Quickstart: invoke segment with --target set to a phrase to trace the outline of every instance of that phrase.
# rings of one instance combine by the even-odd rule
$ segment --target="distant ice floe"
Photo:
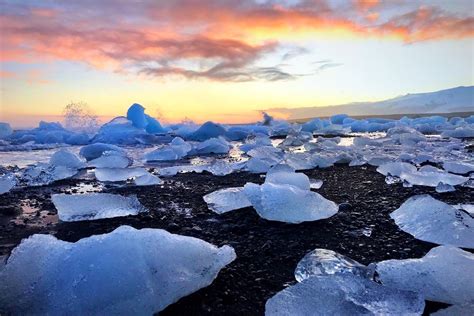
[[[384,285],[389,287],[413,291],[422,294],[427,300],[446,303],[463,305],[468,304],[474,304],[474,284],[473,280],[474,272],[474,254],[462,250],[452,246],[441,246],[431,249],[422,259],[388,260],[377,263],[375,268],[377,272],[379,281]]]
[[[445,203],[435,199],[428,195],[418,195],[410,198],[405,202],[396,210],[389,215],[402,230],[412,235],[416,238],[422,240],[442,245],[450,245],[467,248],[474,248],[474,217],[470,214]]]
[[[149,315],[157,313],[181,298],[211,284],[221,269],[236,259],[235,250],[229,246],[218,247],[196,238],[172,234],[160,229],[144,229],[138,230],[128,226],[121,226],[109,234],[91,236],[72,243],[59,240],[50,235],[34,235],[24,240],[13,251],[6,264],[0,271],[0,305],[5,313],[34,314],[53,314],[132,315],[130,314]]]

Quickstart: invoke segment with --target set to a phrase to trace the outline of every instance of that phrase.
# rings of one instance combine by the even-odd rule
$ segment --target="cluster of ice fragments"
[[[179,299],[211,284],[221,269],[234,260],[236,256],[232,247],[228,246],[217,247],[197,238],[175,235],[159,229],[145,229],[137,230],[128,226],[121,226],[109,234],[91,236],[72,243],[59,240],[50,235],[34,235],[22,241],[20,245],[14,249],[6,264],[0,271],[0,304],[3,312],[17,314],[45,314],[58,315],[62,314],[91,315],[150,315],[158,312]]]
[[[204,196],[204,200],[208,203],[208,207],[216,213],[222,213],[252,205],[260,216],[268,220],[279,221],[291,223],[300,223],[306,221],[311,221],[328,218],[337,213],[339,207],[335,203],[326,199],[319,194],[310,190],[311,183],[308,177],[302,173],[296,173],[294,169],[286,164],[277,165],[270,169],[266,175],[264,184],[260,185],[252,183],[248,183],[242,188],[230,188],[216,191]]]

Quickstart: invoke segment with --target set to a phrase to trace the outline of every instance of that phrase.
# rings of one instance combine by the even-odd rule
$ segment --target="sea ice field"
[[[36,129],[13,130],[8,123],[0,123],[0,314],[153,315],[474,315],[474,116],[460,117],[429,116],[413,118],[352,118],[343,114],[297,123],[274,119],[267,114],[256,124],[229,125],[207,122],[201,125],[192,123],[162,124],[147,114],[143,106],[134,103],[123,116],[117,117],[94,131],[69,130],[54,122],[41,122]]]

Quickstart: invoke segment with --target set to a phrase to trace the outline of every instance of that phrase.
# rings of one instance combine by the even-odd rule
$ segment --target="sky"
[[[244,123],[258,120],[265,109],[333,105],[359,101],[377,101],[408,93],[427,92],[460,86],[474,85],[474,1],[470,0],[333,0],[165,0],[94,0],[66,1],[0,0],[0,121],[6,121],[17,127],[36,124],[39,119],[59,121],[66,105],[72,102],[84,102],[94,114],[107,118],[126,114],[127,107],[136,102],[142,104],[148,113],[165,122],[177,122],[187,119],[202,122],[209,120],[227,123]]]

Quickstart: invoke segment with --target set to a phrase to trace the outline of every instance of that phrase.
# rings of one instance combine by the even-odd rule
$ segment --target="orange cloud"
[[[382,15],[385,4],[370,0],[350,1],[345,7],[337,8],[322,0],[304,0],[290,6],[273,1],[261,4],[248,0],[211,0],[207,1],[181,0],[159,3],[150,0],[137,3],[124,0],[105,0],[101,1],[72,1],[40,8],[32,5],[6,5],[0,16],[0,28],[2,32],[0,55],[2,61],[28,62],[55,59],[84,62],[94,67],[110,69],[117,71],[133,71],[155,76],[176,75],[222,81],[273,80],[291,79],[295,75],[287,73],[278,67],[256,67],[255,62],[269,54],[274,53],[281,42],[302,37],[327,36],[339,37],[344,36],[378,37],[402,40],[409,43],[428,40],[465,38],[474,36],[474,18],[470,16],[458,16],[437,8],[424,6],[415,8],[403,13]]]

